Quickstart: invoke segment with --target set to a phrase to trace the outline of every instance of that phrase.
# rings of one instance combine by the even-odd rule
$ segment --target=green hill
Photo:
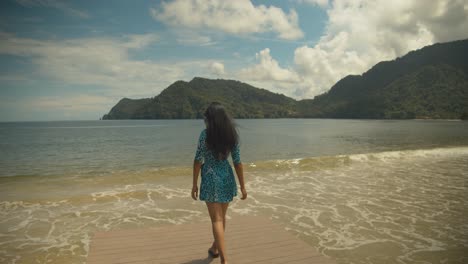
[[[108,114],[103,116],[103,119],[186,119],[201,118],[204,111],[209,104],[213,101],[221,102],[232,115],[236,118],[270,118],[289,117],[296,116],[295,107],[296,101],[283,95],[270,92],[264,89],[259,89],[244,83],[238,81],[228,80],[213,80],[196,77],[189,82],[179,81],[175,82],[164,90],[157,96],[151,99],[142,99],[136,100],[126,99],[122,99]]]
[[[468,59],[468,40],[458,41],[428,46],[416,51],[411,52],[404,56],[393,61],[381,62],[362,75],[350,75],[337,82],[329,91],[310,100],[304,100],[299,103],[302,115],[310,117],[349,118],[459,118],[468,113]]]
[[[151,101],[152,100],[148,98],[142,99],[135,99],[123,98],[111,109],[109,113],[103,116],[102,119],[131,119],[136,111],[144,105],[145,105]]]
[[[248,84],[232,80],[213,80],[196,77],[189,82],[178,81],[169,86],[154,98],[138,99],[123,98],[101,119],[184,119],[201,118],[203,112],[211,101],[220,101],[235,118],[358,118],[398,119],[419,118],[457,118],[468,119],[468,55],[468,39],[428,46],[391,61],[380,62],[362,75],[349,75],[339,81],[327,92],[314,98],[297,101],[291,98],[254,87]]]

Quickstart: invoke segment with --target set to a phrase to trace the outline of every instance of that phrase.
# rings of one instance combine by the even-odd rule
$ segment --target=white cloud
[[[64,2],[63,1],[49,0],[16,0],[17,3],[23,6],[30,8],[39,6],[55,8],[63,11],[68,14],[70,14],[77,17],[84,18],[89,18],[90,16],[87,12],[74,8],[71,7]]]
[[[89,119],[96,120],[109,111],[109,109],[121,98],[113,98],[106,96],[78,94],[68,94],[66,95],[44,96],[24,97],[20,98],[14,97],[8,98],[8,97],[0,99],[0,108],[2,112],[0,115],[0,119],[4,121],[26,121],[33,120],[40,116],[41,120],[55,120],[78,119]]]
[[[249,0],[238,0],[234,1],[212,0],[208,1],[192,0],[176,0],[171,2],[163,2],[159,8],[151,8],[150,12],[154,19],[173,26],[185,28],[207,28],[238,35],[269,32],[275,32],[279,38],[286,39],[298,39],[304,36],[298,25],[298,17],[295,10],[290,10],[288,14],[278,7],[260,5],[256,6]]]
[[[327,11],[328,15],[328,22],[325,32],[318,42],[313,46],[304,45],[297,48],[294,53],[294,63],[293,67],[286,69],[279,66],[276,60],[272,58],[268,49],[256,54],[259,63],[241,70],[240,78],[256,81],[257,85],[298,98],[309,98],[327,91],[340,79],[351,74],[361,74],[380,61],[394,59],[411,51],[436,42],[446,42],[468,37],[468,3],[461,0],[418,1],[397,0],[393,1],[379,0],[337,0],[332,2]]]
[[[330,1],[327,0],[296,0],[300,3],[306,3],[316,5],[318,5],[322,7],[326,7],[328,6],[328,2]]]
[[[130,49],[140,49],[150,45],[151,44],[159,40],[159,39],[158,35],[154,34],[144,34],[140,35],[136,34],[131,34],[133,35],[126,35],[122,44],[122,46],[127,48]]]
[[[223,63],[217,62],[213,62],[210,66],[211,73],[215,74],[217,76],[221,76],[225,75],[225,68]]]
[[[134,97],[155,95],[174,81],[186,77],[186,72],[196,65],[209,65],[210,61],[168,62],[158,62],[147,60],[136,60],[131,58],[130,51],[139,50],[154,44],[159,37],[153,34],[135,35],[127,35],[120,38],[91,38],[69,39],[58,41],[29,39],[31,38],[20,38],[8,33],[0,33],[0,54],[7,54],[21,56],[31,59],[37,73],[52,79],[62,81],[66,85],[72,84],[85,85],[95,85],[107,88],[109,92],[123,96]]]
[[[179,31],[175,31],[176,36],[176,40],[179,44],[189,46],[211,46],[216,44],[218,42],[211,40],[213,39],[209,36],[201,34],[200,33],[188,30],[177,30]]]
[[[153,34],[133,35],[126,35],[119,38],[83,38],[58,40],[40,40],[28,38],[21,38],[12,34],[0,32],[0,54],[20,56],[30,60],[34,70],[27,75],[0,75],[0,82],[29,82],[45,78],[49,81],[53,81],[67,87],[72,87],[76,85],[85,85],[96,88],[86,94],[72,95],[66,94],[55,96],[44,96],[30,101],[18,99],[18,104],[2,105],[2,111],[10,112],[7,116],[3,115],[3,119],[15,119],[9,115],[22,112],[18,118],[22,120],[32,120],[36,112],[51,113],[68,113],[67,116],[56,114],[52,117],[47,114],[48,118],[81,118],[85,117],[96,118],[105,113],[123,97],[135,98],[152,97],[177,80],[189,80],[196,76],[210,76],[214,67],[218,74],[222,74],[224,65],[213,64],[213,60],[167,61],[156,61],[141,59],[132,59],[131,51],[139,51],[157,43],[159,37]]]
[[[265,81],[294,82],[298,82],[299,78],[297,74],[293,71],[289,69],[285,69],[280,67],[279,63],[271,57],[269,48],[266,48],[255,54],[258,64],[242,69],[239,73],[239,77],[244,80]]]
[[[141,51],[153,45],[157,45],[160,38],[154,34],[132,35],[125,35],[118,38],[82,38],[59,40],[42,40],[18,37],[13,34],[0,32],[0,54],[5,54],[23,57],[30,60],[33,70],[26,75],[20,74],[6,74],[0,75],[0,82],[18,82],[23,83],[45,78],[49,81],[53,81],[67,87],[72,87],[76,85],[85,85],[96,88],[87,94],[51,96],[43,96],[34,101],[21,100],[16,104],[2,105],[3,109],[7,110],[13,114],[21,107],[23,114],[22,120],[26,120],[37,111],[69,111],[71,116],[75,110],[78,114],[73,118],[79,118],[80,113],[97,118],[96,114],[101,115],[108,112],[111,107],[120,99],[124,97],[134,98],[153,97],[177,80],[190,80],[195,76],[202,76],[225,77],[224,63],[212,60],[166,61],[156,61],[144,59],[135,59],[130,55],[134,51]]]
[[[308,88],[304,90],[306,96],[312,96],[324,92],[340,79],[350,74],[361,74],[380,61],[393,59],[415,49],[438,42],[444,42],[468,37],[468,7],[462,0],[416,1],[398,0],[394,1],[378,0],[335,0],[327,12],[329,17],[326,32],[314,47],[303,46],[296,49],[294,56],[297,71],[303,77]]]
[[[302,77],[292,68],[285,68],[280,66],[277,60],[271,57],[270,48],[266,48],[255,54],[256,63],[241,69],[239,71],[232,73],[235,79],[243,81],[260,88],[264,88],[276,93],[279,93],[298,98],[302,94],[301,89],[302,85]]]
[[[24,105],[28,105],[32,109],[43,109],[59,111],[80,112],[93,112],[97,114],[101,110],[103,105],[110,106],[116,103],[114,100],[108,97],[104,96],[89,95],[79,94],[81,95],[57,96],[39,96],[32,99],[27,99]]]

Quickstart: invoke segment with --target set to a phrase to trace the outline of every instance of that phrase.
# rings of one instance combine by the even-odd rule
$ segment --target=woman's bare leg
[[[221,259],[221,263],[227,263],[227,259],[226,252],[224,237],[224,221],[223,208],[222,203],[212,203],[206,202],[212,223],[212,227],[213,235],[215,240],[216,248],[218,249]]]
[[[221,203],[223,215],[223,229],[225,232],[226,224],[226,215],[229,204],[230,203]]]
[[[229,204],[230,203],[221,203],[222,208],[223,222],[223,231],[225,231],[226,227],[226,215]],[[213,241],[213,243],[211,247],[212,251],[216,254],[218,253],[218,249],[217,249],[215,241]]]

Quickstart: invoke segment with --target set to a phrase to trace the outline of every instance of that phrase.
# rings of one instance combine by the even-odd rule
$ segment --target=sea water
[[[311,246],[340,263],[468,263],[468,136],[468,122],[444,120],[341,120],[325,119],[272,119],[268,120],[237,120],[241,141],[241,154],[249,198],[243,202],[236,197],[229,207],[228,216],[259,215],[268,217]],[[204,127],[203,120],[104,120],[100,121],[69,121],[0,123],[0,263],[85,263],[93,233],[97,231],[153,227],[209,220],[205,204],[190,198],[192,179],[191,167],[199,134]]]

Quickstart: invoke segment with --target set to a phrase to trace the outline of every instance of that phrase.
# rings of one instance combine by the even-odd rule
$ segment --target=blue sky
[[[176,80],[189,81],[196,76],[239,80],[298,99],[311,98],[328,90],[338,80],[349,74],[361,74],[379,61],[393,59],[410,51],[434,43],[466,38],[468,25],[468,4],[461,0],[447,1],[421,1],[343,0],[336,1],[314,0],[254,1],[244,0],[231,1],[215,0],[205,1],[189,0],[155,1],[64,1],[53,0],[8,0],[0,2],[0,121],[79,120],[97,120],[123,97],[134,98],[154,97]]]

